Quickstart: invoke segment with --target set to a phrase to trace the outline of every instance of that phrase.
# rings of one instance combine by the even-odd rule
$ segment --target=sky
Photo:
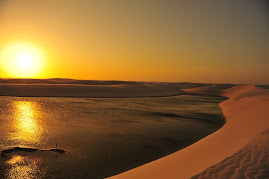
[[[41,51],[44,57],[43,70],[31,78],[67,78],[99,80],[163,81],[174,82],[189,82],[269,84],[269,3],[265,0],[139,0],[48,0],[44,1],[30,0],[0,0],[0,54],[12,43],[30,43]],[[4,78],[19,77],[6,71],[1,64],[0,77]],[[0,60],[4,61],[4,57],[0,55]]]

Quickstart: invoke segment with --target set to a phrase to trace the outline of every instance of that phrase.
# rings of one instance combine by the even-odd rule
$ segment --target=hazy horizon
[[[84,79],[66,78],[51,77],[49,78],[0,78],[0,80],[22,80],[20,81],[27,80],[63,80],[72,80],[76,81],[76,80],[80,81],[80,80],[84,81],[88,81],[107,82],[114,82],[112,81],[118,82],[116,81],[123,82],[131,82],[144,83],[142,82],[149,83],[185,83],[202,84],[225,84],[242,85],[263,85],[267,86],[269,85],[268,83],[260,84],[242,83],[237,83],[213,82],[207,82],[200,80],[202,81],[193,82],[195,81],[156,81],[138,80],[127,80],[109,79]]]
[[[170,1],[154,0],[137,1],[133,0],[125,1],[121,0],[109,1],[89,1],[83,0],[75,1],[67,0],[63,2],[50,0],[44,1],[27,0],[23,1],[15,0],[11,1],[0,0],[0,54],[1,65],[0,78],[66,78],[92,80],[154,81],[159,82],[190,82],[213,83],[256,84],[269,84],[268,78],[269,74],[269,54],[267,49],[269,44],[268,2],[261,0],[255,1],[249,0],[191,1]],[[33,67],[31,73],[26,75],[24,71],[20,71],[8,63],[4,65],[6,49],[20,43],[25,44],[31,44],[34,48],[24,47],[25,52],[29,51],[38,57],[36,49],[42,53],[42,61]],[[19,53],[13,49],[13,53]],[[25,55],[19,57],[25,59]]]

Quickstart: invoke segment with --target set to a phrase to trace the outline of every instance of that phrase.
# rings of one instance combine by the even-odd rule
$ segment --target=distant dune
[[[206,179],[225,178],[268,178],[268,160],[269,156],[268,149],[268,134],[269,122],[268,118],[269,114],[269,90],[257,88],[251,85],[241,85],[226,89],[219,86],[212,86],[202,87],[186,90],[194,94],[217,95],[221,95],[231,98],[219,104],[226,118],[226,124],[221,129],[190,146],[173,154],[118,175],[110,178],[113,179],[145,179],[150,178],[161,179],[165,178],[174,179],[201,178]],[[264,132],[258,136],[257,136],[260,132]]]
[[[199,94],[195,90],[197,89],[201,91],[201,89],[205,89],[205,93],[211,88],[211,95],[214,91],[221,89],[226,89],[235,86],[230,84],[219,84],[215,85],[204,83],[193,83],[185,82],[179,83],[157,82],[146,82],[124,81],[109,81],[87,80],[61,79],[63,78],[54,78],[52,79],[0,79],[0,96],[8,96],[31,97],[93,97],[91,98],[100,97],[153,97],[170,96],[183,94],[188,93],[192,93]],[[215,92],[215,95],[219,95],[219,92]],[[194,91],[188,91],[188,89],[193,89]]]
[[[69,84],[86,85],[113,85],[130,84],[136,84],[140,82],[116,81],[109,81],[91,80],[77,80],[73,79],[57,78],[52,78],[50,79],[0,79],[0,83],[9,84],[67,84],[65,85]]]
[[[87,80],[80,80],[68,79],[55,78],[51,79],[0,79],[0,96],[8,96],[31,97],[96,97],[145,97],[170,96],[183,94],[183,91],[180,89],[185,89],[197,87],[201,87],[210,85],[211,84],[195,83],[186,83],[188,82],[180,83],[143,82],[125,81],[109,81]]]
[[[0,79],[0,96],[9,96],[32,97],[126,97],[165,96],[169,96],[182,94],[182,91],[175,85],[167,85],[163,83],[154,83],[136,82],[114,81],[98,81],[84,80],[62,79],[41,79],[43,80],[35,79]]]
[[[195,94],[206,95],[223,96],[227,97],[229,96],[223,95],[224,90],[228,89],[229,88],[236,86],[232,84],[218,84],[220,85],[212,84],[214,85],[210,85],[201,87],[196,87],[188,89],[186,89],[186,92],[190,94]]]
[[[134,84],[110,85],[68,85],[64,84],[60,85],[59,84],[55,85],[47,84],[49,85],[39,84],[10,84],[6,85],[0,84],[0,96],[9,96],[32,97],[132,97],[155,96],[169,96],[183,94],[180,90],[176,88],[172,88],[168,89],[164,87],[159,85],[139,84],[134,85]]]

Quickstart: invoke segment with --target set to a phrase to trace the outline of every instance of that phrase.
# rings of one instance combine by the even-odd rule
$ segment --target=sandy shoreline
[[[227,157],[238,163],[245,164],[236,156],[248,155],[246,151],[253,151],[248,148],[260,147],[262,152],[266,147],[262,145],[256,146],[257,142],[248,142],[254,137],[269,127],[269,90],[257,88],[251,85],[241,85],[237,86],[229,84],[212,85],[208,84],[176,83],[160,83],[138,82],[106,81],[93,81],[62,79],[50,79],[46,80],[10,80],[0,80],[0,96],[55,97],[73,97],[78,98],[82,97],[101,98],[157,97],[161,97],[178,95],[183,94],[206,95],[229,97],[229,99],[221,103],[220,106],[226,119],[226,124],[221,129],[188,147],[165,157],[136,168],[118,175],[111,177],[111,179],[124,178],[132,179],[133,178],[175,178],[186,179],[195,176],[195,178],[212,178],[212,176],[226,177],[229,176],[229,178],[244,175],[248,176],[246,169],[239,166],[234,167],[227,162]],[[264,176],[264,163],[260,162],[259,168],[256,165],[256,172],[255,176]],[[219,173],[223,166],[226,166],[224,173]],[[244,150],[238,155],[240,149]],[[255,158],[260,161],[260,156]],[[256,155],[264,155],[263,152]],[[269,143],[263,142],[266,146]],[[236,173],[233,168],[237,168]],[[258,141],[261,139],[256,139],[254,141]],[[261,158],[268,157],[268,155]],[[252,162],[259,162],[254,160]]]
[[[230,98],[220,104],[220,106],[227,121],[223,128],[192,145],[186,148],[168,156],[118,175],[111,177],[111,179],[126,178],[130,179],[135,178],[178,178],[185,179],[190,178],[202,172],[208,168],[219,163],[235,153],[249,143],[251,139],[269,127],[269,122],[268,118],[269,114],[269,90],[258,89],[250,85],[243,85],[231,88],[227,90],[221,90],[213,89],[207,90],[204,87],[202,91],[198,89],[192,90],[197,93],[204,94],[214,91],[214,94],[218,93]],[[223,175],[231,173],[230,169],[226,171]],[[218,171],[213,169],[212,173],[216,174]],[[257,172],[263,169],[258,168]],[[207,176],[207,178],[211,178],[213,176]],[[241,171],[246,173],[249,171]],[[235,158],[240,161],[240,158]]]

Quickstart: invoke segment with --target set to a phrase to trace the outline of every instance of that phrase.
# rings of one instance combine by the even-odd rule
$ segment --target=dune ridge
[[[147,82],[125,81],[111,81],[89,80],[61,79],[63,78],[43,79],[0,79],[0,96],[32,97],[80,97],[103,98],[114,98],[141,97],[160,97],[173,96],[187,93],[182,90],[198,87],[205,87],[212,86],[212,84],[200,83],[195,83],[183,82],[179,83],[161,82]],[[214,87],[224,89],[235,85],[227,84],[218,84]]]
[[[121,84],[113,85],[115,84],[107,85],[92,85],[70,84],[6,84],[0,83],[0,96],[6,96],[29,97],[90,97],[94,98],[107,97],[107,98],[112,97],[151,97],[170,96],[179,95],[183,93],[178,87],[172,87],[168,88],[160,84]]]
[[[230,173],[235,178],[239,178],[240,174],[251,173],[251,166],[252,167],[258,167],[255,176],[264,176],[263,164],[267,162],[268,154],[263,152],[268,146],[267,142],[261,143],[258,139],[254,139],[255,142],[248,142],[254,137],[269,127],[269,122],[268,118],[269,114],[269,90],[265,90],[257,88],[251,85],[240,85],[225,90],[221,89],[219,90],[208,87],[203,87],[199,89],[191,90],[193,94],[204,94],[209,95],[212,93],[221,95],[231,98],[219,104],[226,119],[226,124],[219,130],[203,139],[188,147],[173,154],[118,175],[109,178],[114,179],[119,179],[126,178],[130,179],[141,178],[161,178],[177,178],[184,179],[190,178],[196,175],[202,178],[214,178],[218,173],[220,178],[228,178],[225,176],[231,176]],[[266,160],[261,162],[261,165],[256,166],[246,158],[241,159],[240,156],[251,156],[250,152],[255,152],[256,148],[259,152],[255,156],[257,161]],[[234,170],[232,162],[226,162],[233,158],[243,167],[237,168],[237,172],[233,172],[239,175],[232,174],[232,170]],[[203,173],[202,172],[214,165],[216,166]],[[244,164],[248,164],[250,168],[243,168]],[[206,177],[202,176],[206,173]],[[202,173],[201,176],[197,174]],[[225,159],[230,156],[230,158]]]
[[[226,90],[234,87],[236,85],[230,84],[214,84],[212,85],[211,85],[199,87],[190,88],[185,90],[187,94],[193,94],[198,95],[196,94],[202,95],[219,96],[229,97],[230,96],[224,95],[225,91]],[[240,88],[239,92],[243,90],[243,89]]]

